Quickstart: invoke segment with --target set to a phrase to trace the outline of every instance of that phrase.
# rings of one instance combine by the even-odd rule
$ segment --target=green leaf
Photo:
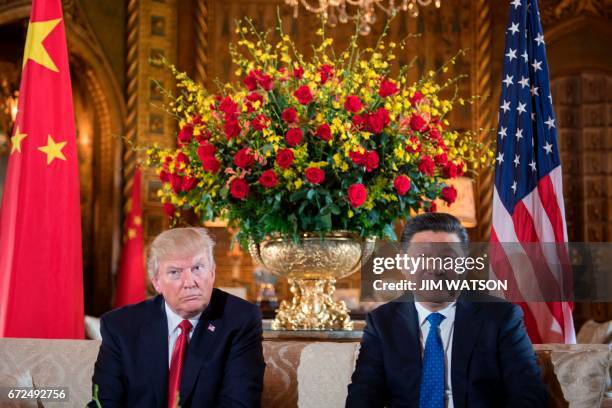
[[[317,193],[315,189],[309,189],[306,196],[308,200],[312,200],[316,195]]]
[[[315,226],[317,230],[331,230],[332,223],[331,218],[331,214],[326,214],[315,218]]]
[[[289,200],[291,202],[295,202],[297,201],[305,198],[308,192],[307,190],[302,190],[295,192],[290,195]]]
[[[389,238],[389,239],[393,241],[398,241],[397,236],[393,227],[392,224],[388,224],[384,226],[383,232],[384,236]]]

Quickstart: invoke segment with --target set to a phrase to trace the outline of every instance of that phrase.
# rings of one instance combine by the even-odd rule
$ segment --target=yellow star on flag
[[[142,221],[141,217],[139,216],[135,216],[133,219],[133,221],[134,225],[138,226],[141,225]]]
[[[56,143],[50,135],[48,135],[48,140],[46,146],[39,147],[38,149],[47,155],[47,166],[55,159],[60,159],[65,161],[66,159],[62,151],[63,147],[66,145],[67,141]]]
[[[135,229],[129,228],[127,232],[128,239],[132,239],[136,237],[137,234]]]
[[[16,151],[20,153],[21,153],[21,143],[27,136],[28,135],[24,133],[20,133],[19,127],[17,126],[15,133],[11,138],[11,143],[12,145],[11,150],[11,154],[15,152]]]
[[[24,67],[28,60],[31,60],[55,72],[59,71],[52,59],[45,48],[43,42],[53,29],[58,25],[62,18],[36,22],[30,22],[27,33],[23,62]]]

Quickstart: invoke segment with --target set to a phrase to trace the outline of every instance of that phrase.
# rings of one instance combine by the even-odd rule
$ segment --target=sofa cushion
[[[33,383],[31,375],[28,370],[24,372],[16,372],[12,373],[4,372],[0,372],[0,388],[4,394],[9,389],[15,387],[33,387]],[[0,408],[37,408],[37,401],[25,400],[9,399],[7,395],[0,395]]]
[[[298,389],[298,408],[339,407],[344,407],[348,391],[347,387],[350,382],[359,349],[359,343],[355,342],[339,343],[312,343],[303,348],[297,373]]]
[[[610,348],[606,345],[576,345],[554,344],[540,344],[533,347],[539,352],[549,352],[557,380],[561,387],[564,397],[568,402],[570,408],[600,407],[609,378],[610,356]]]
[[[11,374],[23,372],[31,373],[33,383],[37,388],[54,387],[68,387],[69,406],[83,407],[91,398],[91,380],[100,342],[93,340],[53,340],[31,339],[8,339],[0,339],[0,373],[6,373]],[[54,402],[47,402],[43,405],[47,407],[66,406],[66,403]]]

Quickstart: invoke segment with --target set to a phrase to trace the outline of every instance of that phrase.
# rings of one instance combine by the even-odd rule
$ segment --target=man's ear
[[[158,273],[156,273],[151,279],[151,281],[155,289],[158,294],[162,294],[161,286],[158,277]]]

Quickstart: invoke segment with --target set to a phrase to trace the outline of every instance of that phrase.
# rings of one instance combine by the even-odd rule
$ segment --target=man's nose
[[[197,286],[196,280],[194,279],[194,275],[192,272],[191,268],[187,268],[184,274],[183,285],[184,286],[182,287],[189,288]]]

